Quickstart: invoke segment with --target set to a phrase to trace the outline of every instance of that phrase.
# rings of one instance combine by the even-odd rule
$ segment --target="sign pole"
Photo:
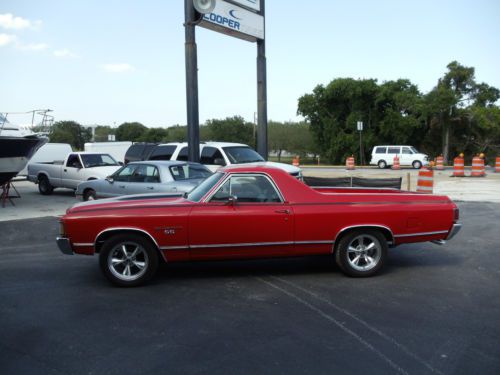
[[[265,38],[257,39],[257,110],[258,116],[257,139],[257,152],[266,160],[268,160],[268,150],[267,119],[267,77],[266,66],[265,43]],[[260,3],[261,5],[260,14],[265,20],[265,0],[261,0]]]
[[[362,144],[362,139],[363,123],[362,121],[358,121],[357,124],[357,129],[359,132],[359,137],[360,141],[359,146],[359,157],[360,155],[359,162],[359,163],[362,167],[363,163],[363,159]]]
[[[200,139],[199,134],[199,114],[198,91],[197,60],[197,49],[195,37],[195,11],[192,0],[185,0],[185,58],[186,80],[187,125],[188,135],[188,160],[192,162],[199,162],[199,143]]]

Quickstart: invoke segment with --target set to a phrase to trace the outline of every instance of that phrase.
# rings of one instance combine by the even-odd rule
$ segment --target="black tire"
[[[95,190],[91,189],[86,189],[83,194],[83,201],[95,200],[97,199]]]
[[[369,229],[359,229],[351,232],[343,236],[336,247],[335,254],[335,259],[337,264],[344,273],[352,277],[367,277],[372,276],[378,272],[386,263],[388,247],[387,242],[385,238],[380,231]],[[373,248],[369,249],[373,242]]]
[[[418,169],[422,168],[422,164],[421,162],[417,160],[418,161],[413,161],[412,165],[414,169]]]
[[[383,160],[381,160],[377,163],[379,168],[381,169],[385,169],[387,167],[387,163]]]
[[[159,260],[158,251],[150,240],[136,234],[129,233],[116,235],[106,240],[101,249],[99,256],[99,261],[101,270],[106,278],[115,285],[122,287],[133,287],[141,285],[149,281],[157,272]],[[123,249],[125,247],[127,255],[124,254]],[[139,268],[139,264],[143,266],[143,268]],[[136,257],[134,254],[137,251]]]
[[[38,187],[40,194],[45,195],[51,195],[53,192],[54,188],[50,183],[49,179],[44,175],[43,175],[38,178]]]

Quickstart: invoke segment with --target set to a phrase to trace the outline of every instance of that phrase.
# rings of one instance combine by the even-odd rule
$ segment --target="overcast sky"
[[[56,120],[74,120],[84,124],[119,124],[125,121],[138,121],[148,126],[167,126],[186,123],[183,0],[0,0],[0,112],[25,111],[41,108],[53,108]],[[433,87],[446,70],[446,65],[453,60],[476,68],[476,79],[500,88],[500,0],[377,0],[316,0],[302,1],[266,0],[266,38],[268,85],[268,118],[277,121],[299,120],[296,114],[298,98],[320,84],[326,84],[337,77],[374,78],[380,81],[408,78],[425,93]],[[199,82],[200,124],[208,119],[239,115],[252,122],[256,109],[256,44],[229,37],[197,26]]]

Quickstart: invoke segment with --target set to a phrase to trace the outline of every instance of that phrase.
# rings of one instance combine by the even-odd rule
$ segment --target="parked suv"
[[[375,165],[382,169],[391,166],[396,155],[399,157],[401,166],[411,166],[416,169],[419,169],[423,166],[428,165],[428,156],[418,151],[412,146],[389,146],[375,146],[373,149],[370,164]]]
[[[272,162],[267,162],[257,152],[247,145],[238,143],[218,142],[204,142],[200,144],[200,163],[205,165],[213,171],[222,166],[237,164],[256,163],[263,165],[276,167],[284,170],[293,176],[302,179],[302,173],[300,168],[288,164]],[[161,144],[156,147],[149,155],[148,160],[173,160],[188,161],[188,146],[186,142],[179,143],[174,141],[173,143]]]
[[[152,151],[157,147],[157,143],[150,143],[138,142],[140,143],[135,143],[131,145],[128,149],[125,154],[124,161],[126,165],[130,162],[147,160]],[[167,160],[169,159],[164,159]]]

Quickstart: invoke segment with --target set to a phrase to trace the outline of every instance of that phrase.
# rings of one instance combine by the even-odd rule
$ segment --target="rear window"
[[[173,145],[160,145],[155,148],[152,152],[148,159],[151,160],[170,160],[177,146]]]
[[[386,153],[386,149],[388,148],[384,147],[376,147],[375,152],[377,154],[384,154]]]
[[[201,154],[200,163],[204,164],[213,165],[225,165],[224,159],[221,152],[217,148],[213,147],[205,146],[202,151]]]
[[[144,148],[144,145],[131,145],[127,151],[126,154],[126,158],[130,160],[131,159],[133,158],[135,160],[141,156]]]
[[[400,147],[389,147],[388,150],[388,154],[399,154],[400,152]]]
[[[181,161],[188,161],[188,147],[185,147],[181,149],[178,155],[176,160]]]

